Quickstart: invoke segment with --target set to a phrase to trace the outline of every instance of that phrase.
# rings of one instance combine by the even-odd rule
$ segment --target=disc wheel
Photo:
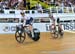
[[[34,37],[32,37],[32,33],[31,30],[29,34],[28,32],[28,36],[34,41],[38,41],[40,38],[40,31],[36,28],[34,28],[33,31]],[[36,31],[37,31],[37,32],[36,33]]]

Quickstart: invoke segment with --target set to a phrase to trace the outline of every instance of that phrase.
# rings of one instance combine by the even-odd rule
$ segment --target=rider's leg
[[[33,29],[32,25],[29,25],[29,30],[32,31],[32,27]]]
[[[30,20],[26,20],[26,25],[28,26],[28,30],[31,31],[33,30],[33,25],[32,27],[31,20],[33,19],[28,19]]]
[[[63,32],[64,33],[61,25],[59,25],[59,34],[60,32],[63,36]]]
[[[59,25],[60,30],[63,31],[62,27],[63,26]]]
[[[32,25],[33,19],[32,17],[28,20],[29,24],[28,22],[29,26],[29,30],[32,31],[33,27]]]
[[[53,23],[51,26],[51,32],[54,33],[55,31],[55,25]]]

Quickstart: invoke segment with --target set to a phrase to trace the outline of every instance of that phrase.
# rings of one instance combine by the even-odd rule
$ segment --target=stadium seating
[[[42,7],[46,9],[50,7],[51,6],[43,2],[36,0],[30,0],[31,6],[31,8],[35,6],[37,3],[37,2],[41,2],[39,3],[43,6]]]

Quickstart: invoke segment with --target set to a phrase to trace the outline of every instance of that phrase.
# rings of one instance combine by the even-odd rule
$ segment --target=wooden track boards
[[[55,39],[51,38],[51,34],[49,33],[41,33],[40,37],[41,37],[39,41],[37,42],[32,41],[31,39],[27,37],[23,44],[18,43],[15,39],[15,37],[12,33],[11,35],[7,34],[3,35],[5,34],[1,35],[0,36],[0,54],[75,54],[75,34],[73,33],[65,33],[63,38],[61,38]]]

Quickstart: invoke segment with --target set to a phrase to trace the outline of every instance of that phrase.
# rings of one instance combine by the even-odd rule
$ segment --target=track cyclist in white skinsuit
[[[55,19],[53,16],[54,15],[51,15],[49,16],[52,21],[52,25],[51,26],[52,33],[56,30],[54,29],[58,30],[59,29],[55,27],[58,26],[61,32],[62,31],[63,32],[62,26],[61,26],[59,17]]]
[[[32,31],[32,26],[33,18],[29,16],[28,16],[23,12],[25,11],[21,11],[20,15],[21,13],[21,17],[20,21],[24,22],[23,23],[24,28],[25,26],[29,27],[29,30]]]

